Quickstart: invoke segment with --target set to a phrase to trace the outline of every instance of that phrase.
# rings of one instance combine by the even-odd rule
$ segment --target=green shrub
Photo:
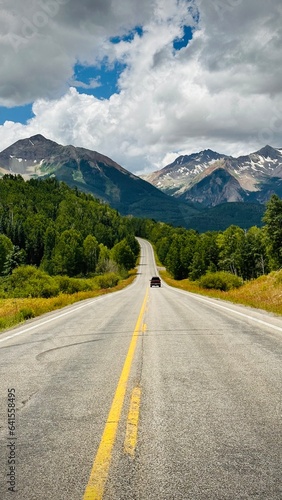
[[[35,317],[35,313],[32,308],[28,307],[26,307],[21,309],[20,308],[19,314],[22,319],[25,320]]]
[[[13,270],[11,275],[4,279],[2,286],[7,296],[18,298],[29,297],[41,297],[46,298],[55,296],[59,293],[59,289],[54,279],[43,271],[33,266],[20,266]]]
[[[111,288],[117,285],[119,281],[119,277],[117,274],[113,273],[109,273],[102,275],[95,278],[95,282],[97,283],[98,287],[103,289],[110,288]]]
[[[9,325],[8,326],[8,321],[6,319],[0,318],[0,330],[2,330],[8,327]]]
[[[274,275],[274,285],[277,286],[281,285],[282,283],[282,269],[278,271],[273,273]]]
[[[237,288],[243,285],[243,279],[233,274],[223,271],[213,273],[209,272],[203,276],[199,280],[199,284],[202,288],[209,289],[215,289],[219,290],[226,291],[230,290],[234,288]]]
[[[93,287],[92,280],[86,279],[75,278],[71,278],[67,276],[55,276],[54,279],[61,293],[69,294],[73,294],[82,291],[88,291],[93,289]]]

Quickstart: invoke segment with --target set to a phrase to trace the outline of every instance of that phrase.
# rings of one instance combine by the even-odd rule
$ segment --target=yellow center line
[[[142,322],[148,295],[148,289],[147,289],[132,337],[128,352],[123,367],[110,410],[108,416],[98,450],[94,461],[89,480],[84,493],[83,500],[102,500],[106,481],[108,476],[112,453],[117,431],[118,425],[125,396],[127,384],[134,355],[138,337],[142,327]]]
[[[124,452],[129,455],[133,458],[135,453],[135,450],[137,442],[137,436],[139,415],[140,401],[141,395],[141,391],[140,387],[135,387],[132,392],[129,411],[127,421],[126,434],[124,444]]]

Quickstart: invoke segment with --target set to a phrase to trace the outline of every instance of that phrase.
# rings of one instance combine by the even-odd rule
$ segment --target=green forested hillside
[[[251,226],[248,230],[235,225],[231,225],[223,231],[210,231],[200,234],[192,229],[177,228],[164,224],[146,220],[137,222],[136,230],[139,235],[151,240],[155,247],[159,260],[175,279],[189,278],[193,280],[199,279],[208,273],[226,272],[246,280],[254,279],[271,271],[281,269],[282,265],[282,200],[275,194],[267,204],[263,219],[264,227]],[[209,276],[209,282],[212,286],[215,282],[215,276]],[[218,282],[222,281],[223,277],[221,274],[218,278]]]
[[[107,205],[95,199],[90,194],[80,193],[77,189],[73,189],[53,178],[42,181],[34,179],[26,182],[19,176],[6,175],[0,182],[0,273],[3,279],[11,274],[14,269],[23,265],[33,266],[50,275],[66,275],[70,277],[80,277],[101,274],[111,271],[125,270],[134,267],[139,248],[135,238],[130,218],[120,216],[118,212]]]
[[[262,218],[265,211],[265,205],[254,203],[246,203],[228,202],[201,210],[198,214],[194,214],[191,222],[190,227],[202,233],[209,231],[221,231],[227,229],[229,226],[234,225],[238,226],[244,229],[248,229],[253,226],[261,227],[263,225]]]

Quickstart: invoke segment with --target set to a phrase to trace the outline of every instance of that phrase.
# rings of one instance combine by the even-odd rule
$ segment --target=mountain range
[[[273,192],[282,195],[282,150],[267,146],[256,153],[246,156],[235,158],[207,150],[187,156],[180,156],[171,164],[156,172],[142,178],[131,173],[108,157],[95,151],[69,145],[65,147],[38,134],[18,141],[0,153],[0,176],[6,174],[19,174],[26,180],[33,178],[45,178],[53,176],[71,186],[91,194],[115,208],[123,215],[131,215],[142,218],[150,218],[179,226],[195,229],[199,231],[222,230],[232,224],[247,228],[253,225],[262,225],[261,219],[265,209],[264,204]]]
[[[209,149],[193,154],[176,158],[174,162],[160,170],[143,177],[154,186],[182,201],[187,201],[207,207],[213,207],[226,202],[265,203],[273,193],[282,196],[282,149],[277,149],[268,145],[254,153],[236,158],[220,154]]]
[[[89,193],[114,207],[123,215],[132,215],[138,217],[151,218],[175,225],[186,227],[191,217],[199,211],[191,205],[165,194],[151,184],[129,172],[111,159],[95,151],[69,145],[65,147],[38,134],[29,138],[20,140],[11,145],[0,153],[0,175],[11,174],[19,174],[26,180],[33,178],[46,178],[54,175],[59,181],[63,181],[71,187],[76,187],[81,191]]]

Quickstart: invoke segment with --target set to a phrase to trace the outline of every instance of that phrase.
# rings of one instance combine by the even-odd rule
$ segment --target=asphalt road
[[[186,293],[163,284],[162,288],[149,288],[149,278],[157,273],[150,245],[142,240],[142,254],[138,276],[134,283],[125,290],[87,301],[41,317],[0,335],[0,465],[1,475],[0,498],[20,500],[91,500],[102,497],[106,500],[251,499],[282,500],[281,386],[282,319],[262,312]],[[128,429],[134,431],[129,450],[124,447]],[[133,407],[129,399],[138,391]]]

